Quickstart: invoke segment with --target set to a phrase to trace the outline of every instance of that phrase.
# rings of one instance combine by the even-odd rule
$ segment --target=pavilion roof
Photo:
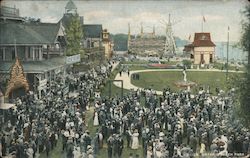
[[[192,44],[194,47],[198,47],[211,46],[215,46],[215,45],[211,40],[211,38],[210,33],[200,32],[202,33],[195,33],[195,35],[194,40]]]

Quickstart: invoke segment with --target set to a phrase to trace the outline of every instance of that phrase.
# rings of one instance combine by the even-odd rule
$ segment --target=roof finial
[[[77,11],[77,8],[73,1],[72,0],[68,0],[70,1],[66,4],[65,8],[65,12],[68,13],[75,13],[76,15]]]

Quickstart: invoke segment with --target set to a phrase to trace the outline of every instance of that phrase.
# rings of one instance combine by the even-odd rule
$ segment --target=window
[[[39,47],[35,47],[37,48],[34,48],[34,51],[35,59],[39,59],[39,49],[40,51]]]
[[[40,56],[41,48],[39,47],[31,47],[28,49],[27,58],[33,60],[34,59],[35,60],[39,60]]]
[[[30,59],[32,58],[32,50],[33,52],[32,48],[28,48],[28,51],[27,58]]]
[[[204,35],[202,35],[201,38],[201,40],[207,40],[207,37]]]
[[[15,49],[13,47],[11,50],[12,58],[10,59],[14,60],[16,56],[15,55]]]
[[[87,48],[90,48],[91,46],[91,45],[90,42],[91,44],[90,40],[87,40]]]
[[[0,60],[3,61],[4,59],[4,48],[0,48]]]

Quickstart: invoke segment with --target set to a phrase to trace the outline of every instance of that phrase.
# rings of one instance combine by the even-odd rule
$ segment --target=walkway
[[[112,68],[111,72],[113,72],[119,64],[121,62],[116,62],[113,64],[112,62]]]
[[[141,90],[145,88],[134,86],[131,82],[131,78],[132,74],[136,73],[147,72],[153,72],[160,71],[164,72],[169,71],[183,71],[183,69],[147,69],[145,70],[138,70],[130,71],[130,75],[128,76],[129,75],[125,72],[122,72],[122,73],[121,77],[119,73],[118,73],[115,78],[115,80],[122,80],[123,82],[123,88],[129,90],[137,90],[137,89]],[[225,70],[213,69],[188,69],[187,72],[226,72]],[[121,84],[118,82],[113,82],[114,85],[120,88],[121,88]],[[244,71],[238,71],[230,70],[228,72],[244,73],[242,72]],[[162,95],[162,91],[156,91],[157,95]]]

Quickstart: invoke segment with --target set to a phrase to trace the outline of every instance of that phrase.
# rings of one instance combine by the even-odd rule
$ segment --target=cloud
[[[84,14],[84,17],[87,19],[95,19],[106,18],[110,18],[108,17],[115,15],[113,13],[108,11],[101,10],[99,11],[91,11]]]
[[[56,17],[54,16],[43,16],[45,17],[41,17],[41,21],[43,22],[52,23],[56,23],[60,20]]]
[[[204,16],[207,22],[208,21],[213,21],[222,20],[226,17],[224,17],[220,15],[204,15]],[[199,21],[200,21],[204,18],[203,17],[202,15],[198,15],[196,16],[186,17],[186,20]]]
[[[107,28],[112,33],[127,33],[128,29],[128,23],[131,23],[131,33],[137,34],[136,33],[140,32],[140,24],[142,21],[145,32],[151,32],[153,26],[156,26],[156,34],[165,34],[164,27],[160,22],[162,20],[168,21],[168,13],[171,13],[171,18],[174,21],[180,21],[173,26],[174,34],[186,39],[190,34],[201,31],[202,14],[204,14],[206,21],[204,25],[204,30],[210,32],[215,41],[222,40],[226,38],[224,31],[227,26],[231,27],[230,39],[235,40],[239,40],[241,26],[240,23],[241,19],[243,18],[239,11],[245,7],[247,1],[243,0],[237,0],[205,1],[192,0],[186,1],[160,1],[131,1],[127,0],[117,1],[88,1],[75,1],[79,15],[84,16],[84,23],[89,24],[102,24],[103,28]],[[25,16],[39,18],[44,22],[57,22],[63,16],[65,4],[69,1],[45,1],[47,2],[39,1],[12,1],[4,0],[3,4],[11,7],[15,6],[20,9],[20,15]]]
[[[164,15],[156,12],[142,12],[137,14],[133,16],[132,17],[133,21],[137,22],[139,21],[143,22],[147,22],[152,23],[159,22],[160,18],[161,20],[163,16]]]

